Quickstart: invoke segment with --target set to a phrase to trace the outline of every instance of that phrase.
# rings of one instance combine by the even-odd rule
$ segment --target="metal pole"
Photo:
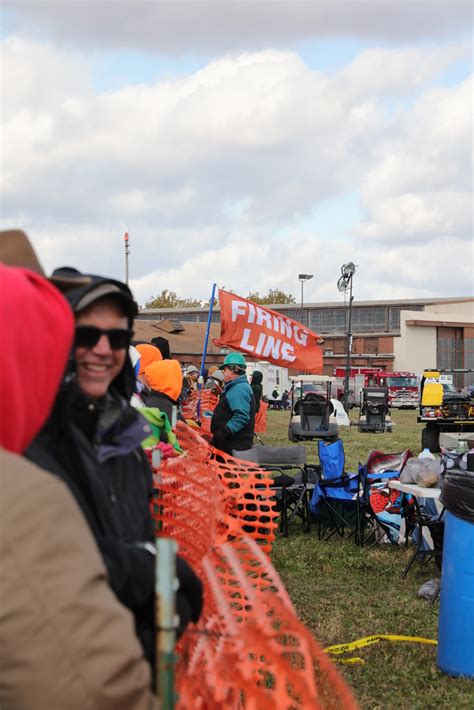
[[[198,380],[198,387],[199,397],[197,405],[197,415],[198,423],[200,420],[201,398],[201,394],[203,386],[203,373],[204,369],[209,337],[210,330],[212,319],[213,306],[215,297],[216,284],[214,282],[212,289],[208,317],[201,363],[200,372]]]
[[[158,630],[157,677],[157,688],[162,710],[171,710],[175,707],[176,699],[174,687],[174,673],[175,657],[174,652],[176,636],[177,621],[175,607],[175,597],[178,584],[176,574],[176,562],[177,544],[174,539],[161,537],[156,540],[156,587],[158,614],[157,624]]]
[[[304,279],[301,279],[301,323],[303,323],[304,314],[304,310],[303,291]]]
[[[352,293],[352,285],[353,273],[350,276],[350,293],[349,300],[348,323],[347,340],[345,373],[344,392],[344,408],[347,413],[349,412],[348,404],[349,390],[350,361],[352,341],[351,325],[352,307],[353,296]]]
[[[125,282],[128,287],[129,281],[129,258],[130,248],[129,235],[127,231],[124,236],[125,252]]]

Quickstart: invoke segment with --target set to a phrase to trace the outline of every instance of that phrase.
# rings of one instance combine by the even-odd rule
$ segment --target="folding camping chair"
[[[345,458],[342,440],[338,439],[334,442],[327,443],[320,440],[318,444],[318,452],[321,468],[321,478],[315,485],[311,499],[310,506],[311,512],[318,516],[318,538],[327,540],[337,533],[343,538],[346,528],[350,529],[350,535],[354,535],[357,543],[360,539],[361,533],[361,496],[365,483],[361,478],[363,471],[361,466],[356,474],[349,474],[345,472]],[[352,515],[355,520],[350,520],[348,515]],[[323,525],[325,525],[325,530],[323,535]]]
[[[378,450],[372,450],[368,455],[366,463],[362,471],[362,476],[364,480],[363,503],[364,514],[362,519],[363,535],[361,539],[361,546],[373,538],[371,549],[385,537],[394,542],[398,541],[402,528],[402,519],[407,521],[410,517],[410,507],[406,498],[401,494],[389,490],[387,485],[389,480],[398,479],[408,459],[412,457],[411,451],[407,449],[400,453],[384,453]],[[369,533],[365,535],[365,527],[369,527]]]
[[[310,532],[309,492],[315,487],[315,467],[309,467],[306,462],[306,450],[304,445],[280,447],[258,445],[247,451],[234,451],[233,455],[244,460],[257,463],[259,467],[269,472],[279,474],[274,478],[275,506],[280,513],[280,532],[287,538],[289,530],[289,524],[298,516],[302,520],[304,532]],[[290,472],[294,472],[294,476],[287,475]]]

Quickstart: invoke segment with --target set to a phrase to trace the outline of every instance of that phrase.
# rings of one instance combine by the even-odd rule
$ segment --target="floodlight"
[[[339,279],[337,283],[337,287],[339,291],[340,292],[344,292],[347,290],[348,286],[348,281],[344,275],[342,275]]]
[[[348,262],[348,263],[343,265],[341,268],[341,272],[344,276],[348,277],[352,276],[355,272],[356,271],[356,267],[354,263],[352,262]]]

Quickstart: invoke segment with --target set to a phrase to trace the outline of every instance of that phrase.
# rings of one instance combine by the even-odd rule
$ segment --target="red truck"
[[[359,402],[360,394],[363,387],[370,386],[388,387],[389,393],[389,406],[395,408],[408,408],[417,409],[419,402],[419,379],[414,373],[397,371],[388,373],[380,368],[358,367],[351,367],[349,377],[349,404],[356,407]],[[344,396],[345,367],[335,367],[334,374],[336,381],[336,395],[338,399],[342,400]]]

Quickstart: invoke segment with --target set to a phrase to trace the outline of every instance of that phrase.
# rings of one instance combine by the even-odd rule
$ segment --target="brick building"
[[[352,366],[374,366],[387,370],[408,370],[420,375],[425,367],[457,367],[474,368],[474,298],[432,298],[377,301],[354,301],[352,307],[352,330],[353,336],[351,362]],[[148,340],[158,334],[169,338],[173,354],[185,364],[198,364],[202,355],[208,308],[141,309],[135,327],[136,337]],[[335,366],[345,365],[347,318],[347,305],[342,302],[306,303],[303,309],[294,304],[279,304],[270,306],[273,310],[301,322],[323,337],[324,374],[332,374]],[[213,311],[207,363],[221,362],[228,349],[213,346],[212,339],[219,336],[220,310],[218,306]],[[460,385],[469,384],[474,379],[468,375],[457,379]]]

